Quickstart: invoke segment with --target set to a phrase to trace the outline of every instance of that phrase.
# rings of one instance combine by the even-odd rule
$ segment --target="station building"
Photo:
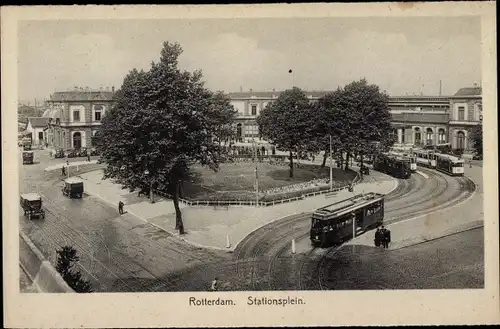
[[[459,89],[453,96],[425,96],[421,95],[403,96],[390,96],[389,105],[392,116],[393,133],[397,136],[397,143],[419,146],[450,143],[453,149],[471,150],[472,145],[469,140],[472,128],[480,123],[482,119],[482,91],[480,86]],[[49,119],[45,131],[46,135],[45,139],[50,147],[67,149],[85,147],[92,147],[92,138],[99,128],[102,118],[114,102],[114,88],[110,89],[91,90],[75,87],[75,90],[53,93],[47,103],[48,110],[42,116]],[[235,126],[236,132],[236,142],[251,142],[260,140],[259,132],[256,119],[267,104],[276,100],[280,95],[282,91],[254,91],[250,90],[245,92],[233,92],[228,94],[231,103],[237,111]],[[329,91],[305,91],[307,97],[313,101],[329,93]]]
[[[391,96],[389,102],[392,118],[393,133],[397,136],[397,143],[419,146],[450,143],[453,149],[471,150],[472,145],[469,140],[471,129],[482,121],[482,104],[481,87],[475,86],[473,87],[460,89],[452,96]],[[251,91],[229,93],[231,103],[237,111],[236,128],[236,142],[249,142],[260,139],[256,118],[267,104],[277,99],[281,93],[280,91],[257,92]],[[309,99],[315,100],[329,93],[328,91],[304,91]]]
[[[47,143],[50,147],[66,149],[78,149],[84,147],[90,148],[93,147],[92,138],[98,130],[102,119],[106,112],[113,105],[114,87],[110,91],[109,88],[97,90],[93,90],[75,87],[73,90],[55,92],[46,103],[47,108],[42,117],[48,118],[48,123],[45,129]]]

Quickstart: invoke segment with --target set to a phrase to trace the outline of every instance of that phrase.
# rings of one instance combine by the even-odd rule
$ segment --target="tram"
[[[413,152],[416,160],[417,165],[432,168],[436,168],[436,154],[434,151],[430,150],[425,150],[421,149],[423,150],[416,150]]]
[[[411,175],[410,164],[409,160],[402,157],[393,155],[386,153],[382,153],[375,157],[373,165],[373,169],[390,175],[394,177],[404,179],[408,179]]]
[[[465,162],[464,159],[459,158],[455,156],[446,154],[436,154],[436,168],[437,170],[453,176],[464,176],[464,166]]]
[[[348,199],[317,209],[312,215],[311,221],[310,238],[311,242],[314,247],[325,247],[342,243],[353,238],[353,233],[359,230],[365,231],[381,225],[384,217],[384,195],[376,193],[369,193],[357,195]]]
[[[397,149],[393,149],[387,153],[390,155],[392,155],[397,157],[401,157],[404,161],[409,163],[409,167],[411,172],[416,172],[417,170],[417,164],[416,157],[412,152],[406,151],[401,151]]]

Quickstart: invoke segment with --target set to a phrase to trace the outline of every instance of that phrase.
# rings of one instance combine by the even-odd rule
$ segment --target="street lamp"
[[[330,160],[330,191],[334,190],[333,189],[333,162],[332,145],[332,135],[330,134],[329,138],[329,142]]]
[[[256,206],[257,208],[259,204],[259,197],[258,178],[258,168],[256,164],[255,171],[255,192],[256,202]]]
[[[150,199],[151,203],[155,203],[154,199],[153,186],[152,182],[152,178],[148,179],[150,180]],[[148,176],[149,176],[150,173],[149,170],[146,169],[144,172],[145,175]]]

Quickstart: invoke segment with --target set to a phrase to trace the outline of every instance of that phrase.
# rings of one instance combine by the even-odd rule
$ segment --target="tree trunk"
[[[293,178],[293,155],[291,150],[290,153],[290,161],[289,166],[290,164],[289,177],[292,178]]]
[[[323,157],[323,161],[321,167],[322,168],[324,168],[326,165],[326,161],[328,152],[325,150]]]
[[[349,168],[350,153],[348,151],[346,154],[345,167],[346,172]]]
[[[181,211],[179,205],[179,195],[180,185],[178,180],[175,184],[174,189],[173,200],[174,206],[176,213],[176,224],[175,229],[178,230],[181,235],[185,233],[184,230],[183,224]]]

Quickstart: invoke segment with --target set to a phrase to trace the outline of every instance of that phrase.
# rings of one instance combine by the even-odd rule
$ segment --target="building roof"
[[[96,100],[109,101],[113,100],[114,93],[111,91],[107,91],[101,90],[97,91],[87,90],[74,90],[72,91],[56,92],[50,96],[50,101],[56,101],[60,102],[67,101],[89,101]]]
[[[248,99],[252,98],[252,96],[258,98],[267,98],[272,99],[274,94],[276,98],[280,96],[280,94],[284,92],[282,91],[249,91],[245,92],[232,92],[228,93],[228,95],[231,99],[235,99],[239,98]],[[319,98],[331,92],[332,91],[304,91],[305,94],[314,98]]]
[[[29,118],[28,119],[28,124],[31,123],[31,126],[34,128],[41,128],[46,127],[49,121],[49,118],[39,117],[31,117]]]
[[[449,120],[449,113],[436,113],[420,112],[418,113],[391,113],[392,121],[401,122],[411,122],[432,123],[447,123]]]
[[[480,87],[465,87],[467,88],[462,88],[457,91],[454,96],[481,96],[482,94],[482,88]]]

